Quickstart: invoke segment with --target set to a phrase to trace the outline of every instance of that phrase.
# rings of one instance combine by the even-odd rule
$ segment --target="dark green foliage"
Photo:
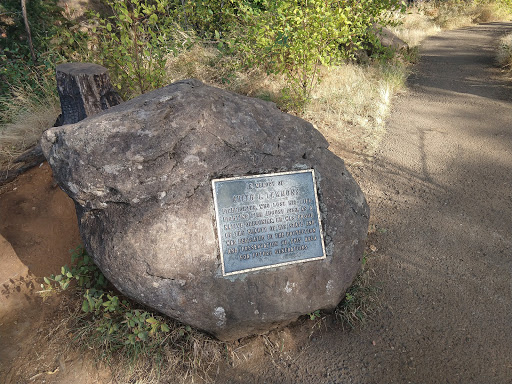
[[[282,95],[294,109],[299,108],[309,99],[311,91],[318,81],[319,66],[337,64],[359,50],[379,47],[370,29],[374,23],[387,24],[393,12],[403,10],[400,0],[163,0],[104,0],[111,10],[108,16],[89,12],[89,31],[81,32],[62,16],[62,9],[57,6],[57,0],[32,0],[27,2],[28,17],[31,27],[37,59],[36,64],[31,60],[19,0],[4,0],[0,6],[0,54],[1,74],[0,91],[6,95],[13,84],[36,83],[43,77],[52,79],[55,65],[62,61],[89,61],[104,65],[109,70],[113,83],[126,99],[166,84],[166,65],[168,58],[199,40],[202,44],[215,44],[222,54],[236,54],[247,69],[258,65],[270,72],[285,75],[288,85]],[[379,55],[379,49],[373,49]]]
[[[31,57],[21,10],[20,0],[2,0],[0,8],[0,95],[8,95],[10,87],[22,83],[29,83],[34,84],[41,76],[45,76],[53,70],[55,63],[59,56],[59,49],[53,44],[52,40],[59,32],[67,27],[69,22],[62,16],[62,9],[57,4],[57,0],[32,0],[27,2],[27,15],[31,30],[37,59],[35,64]]]

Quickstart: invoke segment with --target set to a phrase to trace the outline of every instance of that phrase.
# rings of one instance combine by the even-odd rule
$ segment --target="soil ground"
[[[427,39],[422,46],[420,63],[409,80],[407,89],[395,102],[384,139],[373,161],[350,169],[366,194],[372,211],[372,232],[367,243],[372,246],[369,264],[374,272],[373,283],[381,287],[379,298],[380,310],[362,327],[344,330],[328,316],[318,321],[305,320],[268,336],[249,339],[234,348],[236,357],[230,364],[221,363],[213,373],[214,381],[220,383],[512,383],[512,81],[493,66],[494,48],[499,36],[512,30],[512,23],[491,23],[448,32]],[[56,272],[69,261],[69,251],[79,243],[73,204],[53,183],[48,165],[43,164],[0,190],[0,325],[0,383],[109,383],[108,369],[97,367],[89,356],[77,353],[58,354],[68,340],[55,340],[50,333],[59,326],[57,313],[66,310],[66,297],[42,301],[35,292],[39,285],[36,278]],[[343,157],[343,146],[333,146],[333,150]]]

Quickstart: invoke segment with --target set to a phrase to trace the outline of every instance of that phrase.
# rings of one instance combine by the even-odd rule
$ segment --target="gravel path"
[[[512,23],[493,23],[443,33],[424,41],[420,65],[410,78],[407,92],[397,100],[388,123],[388,132],[372,165],[354,172],[369,200],[373,223],[381,230],[370,236],[370,242],[378,248],[370,262],[382,287],[380,295],[381,311],[366,327],[348,332],[332,327],[301,343],[288,353],[284,351],[271,363],[267,361],[255,371],[242,365],[231,372],[231,382],[286,383],[512,383],[512,84],[493,65],[495,46],[499,36],[512,30]],[[300,329],[291,329],[291,340],[297,340]]]
[[[493,23],[444,33],[428,39],[422,47],[421,63],[409,81],[409,90],[396,104],[388,124],[388,132],[370,174],[361,174],[377,224],[389,230],[383,237],[380,256],[376,264],[377,280],[384,283],[382,302],[385,309],[368,332],[364,329],[360,336],[364,346],[359,354],[359,364],[350,355],[352,383],[512,383],[512,83],[493,67],[495,47],[499,35],[512,30],[512,23]],[[346,382],[339,374],[333,382]],[[372,340],[378,340],[372,349]]]

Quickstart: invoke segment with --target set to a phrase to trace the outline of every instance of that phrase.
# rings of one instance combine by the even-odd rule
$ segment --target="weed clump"
[[[503,68],[509,71],[512,71],[512,34],[508,34],[501,39],[499,43],[496,59],[498,65]]]
[[[43,77],[40,77],[39,81],[33,84],[27,83],[22,83],[11,87],[11,95],[0,97],[0,168],[7,169],[16,168],[11,162],[29,147],[37,143],[40,138],[43,131],[54,124],[60,112],[60,108],[55,84]]]
[[[72,335],[73,344],[84,350],[93,350],[98,361],[108,362],[114,378],[120,382],[160,382],[168,380],[178,382],[192,376],[209,381],[209,368],[222,357],[224,344],[190,327],[163,316],[158,315],[115,292],[103,275],[83,248],[80,247],[72,253],[72,267],[62,266],[60,274],[45,277],[39,293],[44,296],[70,289],[74,290],[80,298],[81,303],[77,305],[80,309],[69,315],[67,322],[67,335]]]
[[[392,28],[392,31],[400,38],[408,43],[411,48],[419,46],[422,41],[427,37],[439,33],[441,30],[440,26],[436,24],[429,9],[422,7],[410,7],[404,17],[401,19],[399,24]]]
[[[341,322],[342,326],[348,325],[350,328],[354,328],[365,323],[378,309],[378,293],[380,290],[378,286],[372,283],[372,278],[374,274],[373,270],[367,266],[367,255],[365,254],[363,258],[362,268],[351,287],[347,291],[344,298],[340,303],[335,310],[335,317]]]

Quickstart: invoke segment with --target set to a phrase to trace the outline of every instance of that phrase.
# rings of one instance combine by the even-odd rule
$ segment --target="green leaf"
[[[90,312],[90,308],[89,305],[88,300],[84,300],[82,303],[82,311],[86,313]]]
[[[49,285],[50,284],[50,280],[46,277],[43,278],[43,279],[45,283]]]

